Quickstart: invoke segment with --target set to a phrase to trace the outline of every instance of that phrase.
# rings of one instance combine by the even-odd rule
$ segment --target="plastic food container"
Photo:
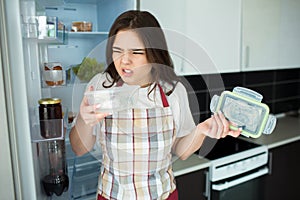
[[[93,105],[100,104],[100,107],[95,110],[95,112],[110,113],[117,112],[122,110],[129,109],[133,108],[138,98],[138,90],[139,86],[124,86],[120,87],[115,87],[101,90],[89,91],[85,92],[85,94],[84,94],[87,98],[90,105]]]
[[[44,81],[47,86],[54,86],[65,85],[65,75],[61,63],[57,62],[50,62],[48,63],[44,63],[43,76]]]
[[[92,30],[92,22],[80,21],[75,21],[77,22],[72,22],[72,31],[75,32],[91,32]]]
[[[222,92],[221,96],[214,95],[211,101],[210,106],[210,111],[215,112],[221,111],[228,120],[238,125],[236,126],[231,126],[231,129],[235,130],[238,128],[242,128],[242,135],[255,138],[259,137],[262,133],[267,134],[271,134],[275,128],[276,122],[276,117],[272,115],[269,115],[269,108],[265,103],[261,103],[262,95],[254,91],[247,88],[239,87],[234,87],[233,92],[227,91]]]

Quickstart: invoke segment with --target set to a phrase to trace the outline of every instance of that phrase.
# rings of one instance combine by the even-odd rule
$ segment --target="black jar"
[[[41,136],[45,138],[54,138],[61,137],[63,134],[63,130],[62,123],[63,125],[62,116],[62,112],[61,99],[57,98],[45,98],[39,100],[39,110],[40,126]]]

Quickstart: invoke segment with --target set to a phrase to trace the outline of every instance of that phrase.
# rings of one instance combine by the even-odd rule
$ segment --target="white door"
[[[2,28],[0,30],[0,46],[1,44],[0,53],[0,149],[1,147],[0,154],[0,178],[1,176],[0,183],[0,193],[3,199],[16,199],[15,192],[15,185],[17,188],[17,184],[15,184],[13,171],[12,156],[9,134],[8,122],[6,104],[6,99],[4,75],[3,76],[4,68],[3,55],[4,32]],[[4,21],[4,15],[3,17],[4,9],[4,5],[2,0],[0,3],[0,26],[3,27]]]
[[[0,183],[0,193],[3,199],[16,199],[15,197],[14,182],[13,176],[12,163],[9,137],[8,126],[7,122],[5,96],[3,76],[2,71],[3,71],[2,66],[2,60],[1,47],[0,50],[0,128],[0,145],[1,149],[0,154],[0,178],[1,176]]]
[[[187,45],[184,47],[182,55],[171,55],[175,64],[175,70],[178,75],[205,74],[212,73],[235,72],[240,71],[240,55],[241,9],[241,0],[229,0],[225,1],[217,0],[190,0],[186,1],[160,0],[142,0],[140,3],[140,9],[149,11],[157,17],[162,27],[176,31],[185,35]],[[169,48],[172,52],[172,45],[176,47],[180,45],[178,41],[168,41]],[[210,64],[212,59],[214,64]]]
[[[26,90],[22,41],[20,14],[20,7],[19,0],[5,0],[0,2],[0,70],[0,164],[0,189],[1,199],[28,199],[33,200],[37,199],[36,190],[35,174],[33,165],[34,161],[31,148],[29,116]]]
[[[300,0],[243,0],[242,18],[243,28],[242,36],[243,56],[242,61],[243,59],[242,71],[264,70],[298,68],[300,64],[300,20],[299,22],[300,14]]]

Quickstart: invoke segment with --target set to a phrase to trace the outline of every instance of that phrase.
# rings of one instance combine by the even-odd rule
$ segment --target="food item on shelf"
[[[40,128],[40,132],[42,137],[45,138],[52,138],[61,137],[63,133],[61,128],[62,126],[62,121],[63,117],[62,116],[62,112],[61,99],[57,98],[43,98],[38,101],[39,105],[39,110]]]
[[[62,21],[58,21],[58,30],[65,30],[65,26],[63,22]]]
[[[69,112],[68,113],[68,122],[69,124],[73,123],[74,118],[75,120],[76,114],[76,113],[71,111]]]
[[[50,62],[48,63],[44,63],[44,72],[43,72],[45,83],[49,86],[54,86],[61,85],[64,83],[63,74],[63,69],[60,63],[56,62]]]
[[[92,30],[92,22],[80,21],[75,21],[77,22],[72,22],[72,30],[70,31],[75,32],[91,32]]]
[[[82,62],[81,64],[77,65],[74,67],[72,69],[75,75],[83,82],[88,82],[96,74],[104,71],[104,63],[98,63],[96,59],[94,58],[85,57]]]

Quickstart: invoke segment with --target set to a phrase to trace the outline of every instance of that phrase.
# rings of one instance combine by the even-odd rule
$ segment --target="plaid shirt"
[[[106,117],[101,127],[101,132],[99,138],[103,153],[103,161],[99,178],[98,193],[102,196],[108,199],[124,199],[128,200],[143,199],[165,199],[176,189],[175,181],[171,165],[171,150],[175,137],[175,127],[171,110],[166,101],[165,95],[160,88],[163,103],[165,107],[161,108],[138,109],[134,109],[117,112],[110,116]]]

